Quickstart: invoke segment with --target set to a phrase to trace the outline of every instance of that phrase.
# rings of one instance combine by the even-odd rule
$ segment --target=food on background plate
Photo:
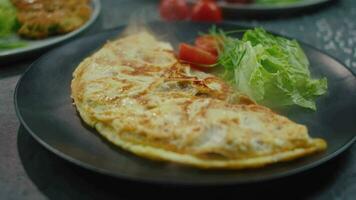
[[[12,0],[13,5],[17,8],[17,18],[20,25],[18,30],[18,34],[24,37],[29,38],[39,39],[48,37],[53,35],[64,34],[72,31],[82,26],[85,22],[89,20],[92,11],[89,0],[35,0],[31,1],[25,0]]]
[[[12,5],[9,0],[0,0],[0,50],[5,49],[11,49],[20,47],[25,46],[25,43],[17,41],[11,38],[11,34],[17,30],[18,26],[17,20],[16,17],[16,11],[14,7]]]
[[[236,169],[262,167],[268,164],[299,158],[326,149],[326,141],[309,137],[307,128],[271,111],[266,107],[256,104],[247,97],[233,88],[222,79],[211,74],[195,70],[188,64],[182,63],[178,60],[170,44],[156,40],[151,34],[143,31],[108,43],[98,51],[81,62],[74,72],[71,86],[72,90],[72,97],[82,119],[89,125],[95,128],[102,136],[123,149],[143,157],[158,160],[170,161],[202,168],[227,168]]]
[[[312,79],[309,69],[309,61],[297,41],[288,39],[270,34],[261,28],[246,31],[241,39],[233,37],[227,32],[213,28],[209,33],[198,37],[195,43],[196,47],[195,51],[180,48],[179,57],[181,60],[192,64],[192,66],[198,69],[205,69],[218,68],[218,75],[228,82],[239,91],[248,96],[258,103],[272,107],[279,107],[292,105],[296,105],[314,110],[316,110],[315,99],[327,92],[327,82],[326,78],[316,79]],[[237,30],[229,33],[241,32],[241,30]]]
[[[160,3],[159,10],[161,18],[167,21],[173,21],[186,20],[190,19],[193,21],[198,21],[213,22],[217,23],[222,21],[222,12],[220,8],[219,8],[214,0],[199,0],[192,8],[187,4],[186,0],[162,0]]]
[[[73,31],[80,27],[89,20],[92,10],[90,4],[90,0],[34,0],[30,1],[26,0],[0,0],[0,51],[5,51],[12,49],[24,47],[28,45],[28,39],[43,39],[51,36],[63,34]]]
[[[199,0],[194,6],[192,11],[192,15],[191,20],[194,21],[198,21],[213,22],[217,23],[222,21],[222,12],[214,0]]]
[[[11,34],[12,32],[16,30],[17,23],[16,18],[16,10],[8,0],[0,0],[0,37],[7,36]]]
[[[164,19],[168,21],[172,21],[183,20],[189,19],[189,18],[191,14],[190,8],[185,0],[162,0],[159,8],[160,16]]]

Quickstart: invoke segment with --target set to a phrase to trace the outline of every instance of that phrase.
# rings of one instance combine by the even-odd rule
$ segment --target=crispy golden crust
[[[128,151],[140,156],[148,158],[153,160],[164,161],[169,161],[201,168],[206,169],[235,169],[258,168],[271,164],[279,162],[284,162],[292,160],[309,155],[322,150],[326,148],[327,146],[326,142],[321,139],[314,139],[313,144],[306,148],[297,148],[287,151],[283,151],[270,155],[256,157],[237,159],[215,159],[203,158],[194,156],[187,154],[183,154],[171,151],[166,150],[161,148],[155,148],[151,146],[134,143],[124,140],[120,137],[118,135],[112,134],[112,130],[107,127],[97,123],[96,129],[101,133],[101,135],[116,145]]]
[[[107,43],[103,48],[80,64],[73,74],[72,89],[72,96],[79,112],[84,121],[98,130],[101,135],[122,148],[141,156],[153,159],[171,161],[204,168],[253,168],[272,163],[294,159],[325,149],[327,144],[323,140],[310,138],[305,126],[297,124],[284,117],[274,113],[269,109],[254,103],[246,97],[235,92],[225,83],[217,77],[201,72],[191,71],[189,66],[179,63],[175,57],[168,44],[156,41],[152,36],[145,32]]]
[[[84,24],[90,17],[92,11],[89,0],[35,0],[31,1],[25,0],[12,0],[17,10],[17,17],[20,24],[20,27],[18,31],[18,34],[24,37],[38,39],[47,37],[53,35],[62,34],[70,32],[78,28]]]

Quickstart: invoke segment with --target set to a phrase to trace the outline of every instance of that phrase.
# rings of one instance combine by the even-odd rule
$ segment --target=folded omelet
[[[299,158],[325,149],[327,145],[324,140],[309,137],[307,128],[271,111],[267,108],[256,104],[246,97],[233,90],[227,83],[215,76],[207,73],[192,70],[189,65],[183,64],[177,60],[170,44],[158,41],[153,36],[145,31],[107,43],[98,51],[80,63],[73,75],[72,86],[72,97],[82,119],[115,145],[140,156],[152,159],[168,161],[204,168],[230,168],[235,169],[260,167],[267,164]]]

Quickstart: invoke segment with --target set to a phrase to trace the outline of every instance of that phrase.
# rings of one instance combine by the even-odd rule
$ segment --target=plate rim
[[[222,2],[218,2],[218,4],[221,8],[225,9],[234,10],[258,11],[266,11],[277,10],[294,9],[298,9],[313,6],[319,5],[337,0],[303,0],[303,1],[286,4],[269,5],[253,4],[255,3],[249,4],[243,4]],[[193,4],[197,1],[195,0],[187,0],[190,2],[189,3]]]
[[[292,9],[296,9],[318,5],[329,2],[333,1],[335,0],[304,0],[302,1],[293,3],[282,5],[261,5],[257,4],[245,5],[232,5],[232,6],[224,2],[219,4],[225,9],[237,9],[256,10],[277,10]]]
[[[15,88],[13,97],[16,114],[21,124],[33,138],[49,151],[60,157],[64,160],[77,166],[98,174],[133,182],[137,182],[147,184],[153,184],[160,185],[165,184],[169,185],[194,187],[205,186],[220,186],[243,185],[254,183],[258,183],[285,178],[310,170],[328,162],[339,156],[342,153],[352,146],[356,141],[356,135],[353,136],[345,143],[341,147],[322,158],[315,161],[287,171],[285,172],[273,174],[268,176],[256,179],[252,179],[248,181],[231,180],[202,182],[195,182],[178,180],[180,181],[161,178],[154,178],[134,177],[121,173],[113,173],[112,171],[96,167],[88,163],[72,157],[48,144],[38,136],[31,129],[23,118],[18,103],[18,89],[20,86],[22,81],[31,69],[35,67],[38,62],[50,56],[57,49],[52,49],[52,50],[43,55],[31,64],[18,81]],[[108,34],[112,32],[120,32],[128,25],[126,24],[114,28],[103,31],[87,36],[76,39],[60,47],[60,48],[64,48],[76,42],[90,38],[94,38],[102,34]],[[353,78],[356,78],[356,74],[337,58],[305,42],[296,39],[299,43],[327,56],[331,58],[337,62],[353,76]],[[253,26],[239,25],[240,24],[226,22],[219,25],[234,26],[239,26],[249,28],[253,28]],[[275,33],[266,29],[267,32],[278,35],[284,36],[283,35]],[[162,23],[159,20],[152,23]],[[209,23],[197,23],[200,24],[211,24]],[[191,22],[182,22],[186,24]],[[284,37],[290,38],[291,37],[285,36]]]
[[[14,56],[27,53],[38,50],[55,45],[56,44],[63,42],[69,39],[74,37],[88,29],[97,19],[98,18],[101,11],[101,4],[100,0],[91,0],[91,2],[93,9],[93,13],[92,13],[90,18],[87,22],[77,29],[63,35],[59,35],[55,38],[49,39],[49,40],[39,44],[36,46],[26,46],[22,48],[17,48],[4,51],[0,52],[0,59],[5,58],[9,56]]]

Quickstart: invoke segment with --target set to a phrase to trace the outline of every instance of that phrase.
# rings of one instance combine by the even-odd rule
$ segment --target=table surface
[[[45,149],[31,137],[28,133],[20,124],[16,116],[13,103],[13,95],[16,84],[21,75],[37,57],[32,57],[30,59],[0,66],[0,199],[135,199],[143,194],[149,198],[169,199],[180,199],[190,195],[195,195],[201,198],[210,199],[229,197],[242,198],[240,197],[259,198],[275,197],[298,199],[354,199],[356,195],[356,149],[355,145],[335,159],[313,170],[290,177],[269,182],[240,186],[212,188],[178,188],[167,186],[157,186],[133,183],[102,176],[82,169],[61,159]],[[346,64],[352,71],[356,73],[356,0],[340,0],[311,13],[303,13],[297,16],[262,20],[242,19],[234,19],[233,23],[252,26],[263,26],[269,30],[299,39],[327,52]],[[143,17],[148,21],[157,20],[157,0],[104,0],[102,4],[102,12],[98,20],[85,34],[91,34],[127,23],[128,19]]]

